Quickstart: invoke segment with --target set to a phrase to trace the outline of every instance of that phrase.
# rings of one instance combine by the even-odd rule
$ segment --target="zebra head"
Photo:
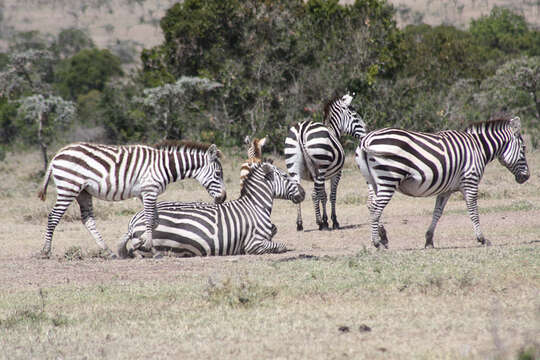
[[[195,177],[208,192],[210,196],[214,198],[215,203],[223,203],[226,199],[226,195],[225,184],[223,178],[223,170],[219,159],[220,157],[220,153],[215,144],[212,144],[206,151],[204,155],[204,164]]]
[[[334,129],[338,135],[345,133],[358,139],[362,138],[366,133],[366,127],[364,121],[356,111],[350,105],[354,96],[354,92],[351,96],[349,93],[340,98],[339,97],[330,102],[325,108],[325,123],[328,122]]]
[[[520,133],[521,126],[519,117],[515,117],[508,121],[508,123],[511,132],[510,137],[498,157],[501,164],[514,174],[516,181],[521,184],[528,180],[530,174],[525,155],[525,151],[526,149],[524,141]]]
[[[296,204],[302,202],[305,197],[305,191],[299,183],[283,171],[280,169],[269,163],[263,163],[261,168],[264,174],[265,179],[270,183],[273,190],[273,194],[274,198],[289,200]]]

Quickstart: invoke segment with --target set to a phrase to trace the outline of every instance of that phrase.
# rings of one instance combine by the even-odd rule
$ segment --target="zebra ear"
[[[274,171],[273,166],[267,163],[263,163],[262,168],[264,174],[266,179],[270,181],[272,181],[274,178]]]
[[[211,161],[217,160],[221,155],[221,154],[216,145],[214,144],[213,144],[208,148],[207,153]]]
[[[262,148],[266,143],[267,139],[266,136],[264,137],[263,138],[259,140],[258,145],[259,143],[259,148],[261,148],[262,150]]]
[[[346,106],[349,106],[351,103],[353,99],[353,96],[352,96],[348,93],[342,97],[342,100]]]
[[[520,118],[516,116],[509,121],[509,124],[514,133],[515,134],[519,134],[519,133],[521,129],[521,125]]]
[[[244,144],[249,145],[251,140],[249,135],[246,135],[244,139]]]

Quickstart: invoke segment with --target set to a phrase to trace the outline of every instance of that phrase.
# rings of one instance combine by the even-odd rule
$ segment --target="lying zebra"
[[[277,253],[288,251],[284,244],[271,242],[273,231],[270,219],[274,198],[291,200],[297,204],[304,200],[305,192],[298,182],[294,180],[283,171],[268,163],[257,163],[252,165],[250,173],[242,185],[241,194],[238,199],[220,204],[164,202],[157,203],[158,224],[153,233],[153,243],[156,254],[170,252],[177,256],[202,256]],[[139,212],[130,221],[127,232],[119,244],[118,253],[121,258],[134,257],[133,249],[138,247],[145,229],[144,212]]]

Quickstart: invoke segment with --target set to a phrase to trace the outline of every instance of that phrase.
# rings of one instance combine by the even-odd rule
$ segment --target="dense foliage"
[[[458,29],[449,25],[433,26],[422,24],[398,29],[394,20],[395,10],[384,0],[358,0],[350,5],[341,5],[338,0],[185,0],[169,8],[160,23],[164,36],[163,44],[142,51],[140,68],[128,77],[122,67],[122,59],[105,50],[97,49],[85,33],[76,29],[66,29],[52,40],[35,31],[20,34],[11,41],[9,52],[0,55],[0,143],[6,145],[21,141],[36,144],[38,136],[27,123],[28,115],[21,106],[26,97],[72,101],[78,110],[69,134],[82,127],[89,140],[116,142],[151,142],[164,138],[186,138],[216,143],[223,146],[238,146],[245,135],[270,136],[270,147],[280,151],[289,126],[304,119],[321,120],[323,105],[333,97],[351,91],[357,93],[354,104],[370,128],[392,126],[431,131],[447,128],[458,128],[469,122],[483,120],[504,112],[521,116],[533,136],[533,145],[538,144],[540,113],[540,33],[530,27],[522,16],[504,8],[495,7],[489,15],[473,20],[468,29]],[[45,129],[50,142],[66,131],[64,126]],[[71,140],[71,135],[62,137],[63,141]]]

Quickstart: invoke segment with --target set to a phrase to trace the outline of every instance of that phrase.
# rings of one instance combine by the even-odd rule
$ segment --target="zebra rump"
[[[276,232],[270,218],[274,198],[286,199],[296,203],[303,201],[305,194],[301,186],[283,171],[268,163],[257,163],[252,165],[250,173],[243,182],[240,198],[220,204],[198,203],[161,202],[156,205],[158,224],[153,233],[154,254],[168,253],[175,256],[204,256],[250,254],[279,253],[287,250],[285,245],[271,241]],[[144,216],[140,211],[130,221],[127,232],[119,244],[118,253],[121,258],[133,257],[141,236],[144,232]],[[151,253],[138,251],[139,255],[147,256]]]

